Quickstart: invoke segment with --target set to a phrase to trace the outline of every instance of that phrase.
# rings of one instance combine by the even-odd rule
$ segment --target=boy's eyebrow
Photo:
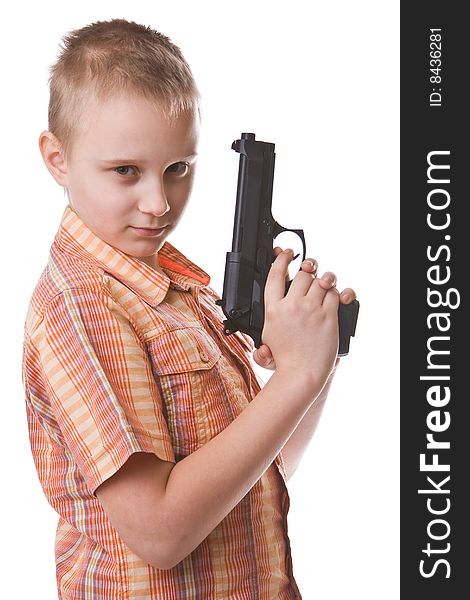
[[[135,158],[121,158],[109,159],[101,160],[100,162],[104,164],[111,164],[116,163],[127,164],[139,162],[146,162],[144,161],[146,160],[137,158],[133,157]],[[199,153],[195,152],[193,153],[188,155],[178,160],[182,160],[192,158],[198,155],[198,154]]]

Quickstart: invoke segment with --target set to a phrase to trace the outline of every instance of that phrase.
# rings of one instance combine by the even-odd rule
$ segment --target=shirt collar
[[[127,286],[149,304],[155,307],[164,300],[170,286],[184,290],[201,287],[210,283],[210,276],[188,259],[167,241],[158,252],[158,261],[161,268],[165,271],[165,276],[137,259],[108,244],[91,231],[71,207],[67,205],[63,214],[60,226],[55,238],[55,242],[61,250],[83,259],[93,262]]]

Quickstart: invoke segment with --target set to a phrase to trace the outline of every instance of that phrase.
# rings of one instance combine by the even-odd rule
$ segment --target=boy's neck
[[[164,271],[163,270],[160,266],[158,262],[158,255],[156,252],[155,254],[147,257],[138,258],[136,259],[146,264],[153,269],[159,273],[163,275],[165,275]]]

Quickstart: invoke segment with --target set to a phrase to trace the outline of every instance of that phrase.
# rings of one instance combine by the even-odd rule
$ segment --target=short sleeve
[[[114,474],[135,451],[152,452],[165,461],[176,462],[161,400],[144,344],[123,308],[103,290],[74,289],[61,292],[48,305],[41,325],[34,335],[34,342],[45,379],[44,383],[51,406],[51,413],[56,420],[66,451],[71,453],[89,489],[94,492],[99,485]]]

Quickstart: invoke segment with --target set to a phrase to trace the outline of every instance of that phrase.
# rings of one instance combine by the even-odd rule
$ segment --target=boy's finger
[[[273,251],[275,258],[281,253],[283,252],[283,248],[277,246],[273,248]],[[287,270],[285,280],[287,282],[290,280],[289,273]]]
[[[312,274],[316,274],[318,267],[318,262],[314,259],[312,258],[308,258],[303,261],[301,265],[301,269],[308,272]]]
[[[292,249],[287,249],[278,254],[278,255],[272,264],[266,281],[265,292],[265,300],[267,303],[284,298],[285,294],[286,275],[288,272],[288,264],[292,261],[294,253],[293,253]]]
[[[272,354],[269,347],[263,343],[259,348],[254,351],[253,357],[255,361],[258,365],[268,369],[273,368],[274,362]]]
[[[356,298],[356,294],[353,289],[350,288],[346,288],[341,292],[340,297],[340,302],[344,304],[348,304],[352,302]]]
[[[321,288],[327,290],[336,285],[337,279],[335,274],[327,271],[322,276],[318,281],[319,284]]]
[[[305,296],[309,290],[312,283],[315,279],[314,275],[302,269],[302,270],[298,272],[292,281],[289,288],[288,294],[291,296]]]
[[[328,290],[326,292],[322,303],[325,308],[330,306],[335,308],[335,310],[337,310],[339,303],[339,293],[334,286]]]
[[[325,295],[330,289],[334,288],[336,281],[336,276],[331,272],[325,272],[321,278],[317,277],[313,279],[312,283],[307,293],[308,296],[314,298],[316,302],[323,303]]]

